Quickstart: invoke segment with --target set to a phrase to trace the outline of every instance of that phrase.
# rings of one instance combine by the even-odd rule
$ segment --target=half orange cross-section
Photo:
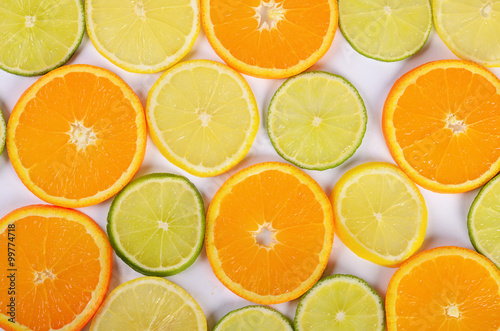
[[[43,205],[34,205],[15,210],[0,220],[0,274],[2,286],[0,293],[0,327],[6,331],[31,330],[37,331],[60,330],[81,330],[92,317],[104,299],[109,286],[112,268],[112,250],[105,234],[92,219],[80,212],[59,207]]]
[[[21,96],[10,117],[7,130],[7,148],[12,165],[27,188],[44,201],[66,207],[79,207],[93,205],[105,200],[115,194],[128,183],[140,166],[144,157],[146,144],[146,128],[144,111],[139,99],[125,82],[108,70],[88,65],[69,65],[52,71],[39,79]]]
[[[327,264],[333,242],[333,218],[332,209],[328,198],[320,186],[309,176],[297,168],[287,164],[275,162],[256,164],[239,172],[227,180],[213,198],[208,211],[206,233],[206,248],[209,261],[215,274],[222,283],[237,295],[254,302],[264,304],[281,303],[297,298],[310,288],[320,277]]]

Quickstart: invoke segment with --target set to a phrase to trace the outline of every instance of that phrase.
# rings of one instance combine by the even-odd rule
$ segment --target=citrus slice
[[[500,269],[500,235],[500,224],[498,220],[500,213],[500,176],[497,176],[481,189],[471,206],[468,216],[468,230],[471,241],[476,250],[488,258]]]
[[[144,1],[114,0],[86,0],[87,31],[92,42],[100,54],[116,65],[128,71],[143,73],[152,73],[162,71],[176,63],[186,55],[192,47],[198,35],[200,28],[200,16],[199,1],[195,0],[152,0]]]
[[[184,330],[203,331],[207,330],[207,323],[203,312],[197,302],[183,289],[177,285],[165,279],[157,277],[142,277],[121,284],[110,293],[93,319],[90,327],[90,331],[129,330],[164,330],[179,331]]]
[[[184,177],[178,175],[157,173],[143,176],[133,181],[128,185],[116,196],[111,205],[108,216],[107,232],[112,246],[119,257],[135,270],[147,275],[168,276],[176,274],[190,266],[197,258],[202,248],[205,230],[205,211],[202,197],[194,185]]]
[[[225,315],[222,319],[217,322],[212,331],[229,331],[231,330],[246,331],[271,330],[276,331],[292,331],[294,330],[292,325],[288,319],[280,313],[273,309],[263,306],[248,306],[232,311]]]
[[[338,274],[322,279],[311,288],[301,299],[297,308],[294,322],[296,331],[330,330],[335,331],[365,330],[380,331],[385,330],[385,316],[383,300],[373,288],[363,280],[355,276]]]
[[[469,60],[488,66],[495,67],[500,66],[500,45],[498,37],[500,26],[500,1],[496,0],[472,0],[468,1],[454,0],[432,0],[433,12],[435,26],[439,36],[452,52],[462,59]]]
[[[13,167],[27,188],[44,201],[66,207],[81,207],[96,204],[107,199],[115,194],[128,183],[140,166],[144,157],[146,144],[146,124],[142,106],[138,98],[126,83],[116,75],[105,69],[88,65],[70,65],[55,70],[40,78],[23,94],[12,111],[7,128],[7,148]]]
[[[305,70],[314,64],[327,52],[331,45],[337,28],[338,15],[337,4],[336,0],[315,0],[313,4],[294,0],[265,0],[243,1],[221,0],[201,0],[201,7],[202,23],[209,42],[217,54],[228,64],[242,73],[263,78],[283,78],[292,76]]]
[[[82,0],[32,0],[28,1],[8,0],[1,0],[0,5],[0,69],[19,75],[28,76],[40,75],[60,66],[67,62],[77,49],[83,37],[85,24]]]
[[[287,164],[275,162],[268,162],[255,165],[242,170],[228,179],[216,193],[209,207],[207,214],[206,247],[208,259],[216,276],[225,286],[236,294],[250,301],[263,304],[280,303],[295,299],[309,289],[320,277],[327,264],[333,242],[333,219],[331,206],[326,195],[320,186],[309,176],[297,168]]]
[[[97,311],[107,292],[111,278],[112,266],[112,250],[105,234],[92,219],[78,211],[45,205],[32,205],[15,210],[0,220],[0,275],[2,279],[2,291],[0,291],[0,327],[6,330],[33,330],[37,331],[60,330],[81,330]]]
[[[230,169],[244,158],[251,146],[258,130],[259,116],[255,99],[248,84],[239,73],[221,63],[205,60],[195,60],[181,63],[170,69],[161,76],[149,92],[147,103],[146,114],[151,137],[163,155],[171,162],[189,173],[202,177],[218,175]]]
[[[354,49],[363,55],[381,61],[398,61],[407,58],[422,49],[429,37],[432,26],[432,14],[430,0],[403,1],[397,0],[375,0],[371,1],[351,0],[349,1],[339,1],[339,26],[344,36]]]
[[[484,184],[500,170],[500,94],[500,80],[492,73],[483,67],[469,62],[454,60],[446,60],[427,63],[403,75],[393,86],[385,103],[383,117],[383,129],[386,141],[392,156],[401,168],[419,185],[433,191],[443,193],[456,193],[472,190]]]
[[[367,117],[365,106],[357,90],[345,78],[324,72],[307,72],[288,79],[276,92],[270,103],[267,121],[267,129],[272,143],[277,152],[286,160],[302,168],[317,170],[322,170],[338,166],[352,156],[361,143],[366,129]]]
[[[5,145],[6,131],[6,124],[1,111],[0,109],[0,156],[3,151]]]
[[[398,167],[388,163],[374,162],[362,164],[346,172],[336,184],[331,195],[335,221],[335,230],[341,241],[357,255],[374,263],[385,266],[396,266],[415,253],[422,244],[425,236],[427,221],[427,211],[424,199],[417,187]]]
[[[496,331],[500,329],[500,272],[487,258],[473,251],[459,247],[441,247],[425,251],[411,258],[398,269],[391,279],[387,290],[386,301],[386,312],[388,331],[399,330],[417,331],[424,330],[473,330]]]

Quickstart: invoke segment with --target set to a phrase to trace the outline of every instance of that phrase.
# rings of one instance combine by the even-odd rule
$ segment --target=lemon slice
[[[168,160],[189,173],[204,177],[217,175],[228,170],[238,163],[247,153],[251,146],[258,130],[259,116],[255,99],[251,90],[247,83],[239,73],[225,65],[207,60],[195,60],[181,63],[170,69],[162,75],[150,90],[147,101],[146,114],[151,136],[157,147]]]
[[[150,0],[146,1],[114,0],[86,0],[87,31],[92,42],[98,51],[106,58],[116,65],[131,72],[150,73],[162,71],[176,63],[190,51],[197,37],[200,29],[200,15],[199,0]]]
[[[500,1],[496,0],[433,0],[433,13],[436,29],[440,37],[452,52],[462,59],[473,61],[487,66],[494,67],[500,66],[500,41],[499,37],[500,31]]]
[[[90,331],[131,330],[182,330],[203,331],[207,330],[207,322],[203,312],[195,300],[183,289],[177,285],[165,279],[157,277],[142,277],[123,283],[112,291],[103,303],[94,317],[90,327]]]
[[[362,330],[381,331],[385,330],[385,314],[383,301],[376,291],[367,283],[363,280],[355,276],[338,274],[324,278],[319,281],[304,295],[298,304],[294,322],[296,331],[311,331],[322,330],[343,331]]]
[[[474,247],[477,251],[488,258],[500,269],[500,224],[498,221],[500,214],[500,176],[496,176],[486,185],[480,191],[471,206],[468,216],[468,226],[469,236]]]
[[[28,1],[10,0],[0,0],[0,69],[16,74],[26,76],[33,76],[43,74],[66,63],[77,49],[81,42],[83,36],[85,23],[82,0],[32,0]]]
[[[369,1],[359,0],[339,1],[339,26],[344,36],[354,49],[363,55],[381,61],[397,61],[402,60],[418,52],[425,44],[431,32],[432,24],[431,3],[427,0],[414,0],[410,1],[392,0],[373,0]]]
[[[357,90],[347,80],[342,77],[324,72],[308,72],[290,78],[278,89],[271,101],[269,108],[267,123],[268,134],[275,149],[286,160],[302,168],[316,170],[322,170],[338,166],[350,158],[361,144],[366,129],[367,117],[365,106]]]
[[[214,327],[212,331],[228,331],[232,330],[245,331],[268,330],[277,331],[293,331],[293,326],[287,318],[275,310],[264,306],[252,305],[254,306],[248,306],[232,311],[225,315]]]
[[[361,165],[350,170],[342,176],[335,186],[331,196],[334,212],[336,232],[343,243],[359,256],[374,263],[385,266],[396,266],[415,253],[424,240],[427,222],[427,211],[424,199],[415,184],[397,167],[389,163],[374,162]]]

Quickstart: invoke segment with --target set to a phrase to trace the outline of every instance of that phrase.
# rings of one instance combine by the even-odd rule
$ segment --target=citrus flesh
[[[414,183],[397,167],[389,163],[373,162],[363,164],[346,172],[336,184],[331,195],[335,221],[335,231],[344,244],[360,257],[383,266],[397,266],[417,251],[422,244],[425,236],[427,221],[427,209],[422,195]]]
[[[258,130],[259,115],[255,99],[249,86],[240,74],[225,65],[210,60],[194,60],[181,63],[170,69],[161,76],[149,92],[146,113],[151,137],[163,155],[171,162],[191,174],[202,177],[213,176],[226,172],[244,158],[251,146]]]
[[[213,331],[223,331],[230,330],[249,331],[263,330],[284,331],[294,331],[293,326],[287,318],[275,310],[264,306],[247,306],[242,308],[232,311],[227,314],[214,326]]]
[[[41,75],[67,62],[80,45],[84,32],[85,23],[82,0],[33,0],[29,1],[3,0],[0,4],[0,69],[19,75],[30,76]]]
[[[315,181],[297,168],[287,164],[274,162],[256,164],[242,170],[228,179],[217,192],[211,203],[207,214],[206,243],[207,255],[213,271],[218,278],[225,286],[236,294],[250,301],[263,304],[280,303],[297,298],[311,287],[320,277],[327,263],[333,243],[333,220],[331,206],[325,193]]]
[[[386,314],[388,330],[480,330],[491,331],[500,329],[500,271],[485,257],[473,251],[459,247],[439,247],[421,253],[411,258],[398,269],[391,279],[388,288],[386,298]]]
[[[112,245],[119,257],[135,270],[147,275],[167,276],[176,274],[190,266],[197,258],[201,250],[204,238],[205,220],[205,212],[202,198],[195,186],[184,177],[171,174],[162,174],[158,173],[143,176],[133,181],[122,190],[115,198],[110,208],[108,219],[107,231]]]
[[[403,75],[393,86],[385,103],[383,117],[383,129],[386,141],[392,156],[401,168],[419,185],[433,191],[443,193],[457,193],[472,190],[484,184],[500,170],[500,126],[497,122],[500,118],[500,80],[492,73],[483,67],[470,62],[455,60],[445,60],[427,63]]]
[[[128,330],[132,331],[153,330],[163,330],[180,331],[184,330],[207,331],[207,324],[205,316],[197,302],[181,287],[165,279],[158,277],[142,277],[123,283],[112,291],[103,303],[94,317],[90,327],[90,331],[113,331]]]
[[[296,331],[330,330],[334,331],[367,330],[381,331],[385,330],[385,314],[383,300],[373,288],[363,280],[355,276],[338,274],[322,279],[316,284],[303,296],[298,304],[294,322]]]
[[[321,0],[307,1],[285,0],[278,1],[248,0],[235,2],[231,0],[201,0],[201,7],[202,23],[209,42],[218,55],[228,64],[242,73],[263,78],[286,78],[299,73],[311,66],[327,52],[333,40],[337,26],[338,15],[337,4],[335,0]]]
[[[25,330],[44,331],[60,329],[65,330],[81,330],[97,311],[107,292],[111,278],[112,266],[112,250],[105,234],[92,219],[80,212],[53,206],[33,205],[15,210],[0,220],[0,245],[1,249],[0,274],[6,285],[10,275],[15,285],[11,286],[14,292],[0,291],[0,327],[6,330]],[[15,297],[14,317],[15,323],[8,320],[12,317],[8,305]]]
[[[277,152],[288,161],[302,168],[317,170],[322,170],[340,165],[352,156],[361,143],[366,129],[367,117],[364,103],[356,89],[344,78],[324,72],[307,72],[288,79],[277,91],[271,101],[267,118],[267,128],[272,143]]]
[[[452,0],[432,0],[434,21],[437,32],[440,37],[452,52],[462,59],[473,61],[486,66],[496,67],[500,66],[500,45],[498,37],[498,32],[500,28],[500,1],[496,0],[472,0],[468,1]]]
[[[500,238],[498,234],[500,231],[500,223],[497,221],[500,213],[500,187],[499,183],[500,177],[496,176],[488,184],[483,187],[476,197],[469,211],[468,218],[468,230],[471,241],[476,250],[488,258],[500,269]]]
[[[12,165],[27,188],[44,201],[67,207],[79,207],[92,205],[105,200],[115,194],[128,183],[140,166],[144,157],[146,142],[146,124],[142,106],[137,96],[119,77],[107,70],[89,65],[71,65],[54,70],[39,79],[21,96],[12,113],[7,128],[7,148]]]
[[[162,71],[176,63],[186,55],[192,47],[198,35],[200,28],[199,2],[195,0],[157,0],[139,1],[117,0],[86,0],[87,31],[92,42],[100,54],[116,65],[128,71],[143,73],[150,73]]]

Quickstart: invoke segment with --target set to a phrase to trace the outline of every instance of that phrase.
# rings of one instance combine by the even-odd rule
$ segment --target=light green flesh
[[[9,0],[1,0],[0,5],[0,68],[19,74],[29,75],[45,72],[66,62],[79,44],[83,33],[84,21],[81,2],[77,0],[33,0],[29,1]],[[34,21],[30,24],[30,17],[34,17]]]
[[[338,165],[351,156],[361,143],[366,125],[366,117],[364,105],[354,88],[338,77],[323,73],[304,74],[285,82],[271,102],[268,119],[268,131],[275,148],[284,158],[300,167],[316,169],[330,168]]]
[[[331,280],[322,281],[314,288],[302,300],[299,305],[295,322],[297,331],[327,330],[334,331],[371,330],[384,330],[384,310],[379,298],[368,286],[349,277],[338,277]]]
[[[489,64],[500,65],[500,1],[472,0],[436,0],[433,7],[435,12],[436,20],[436,25],[447,35],[440,34],[440,37],[459,55],[482,62],[488,62]]]
[[[2,113],[0,109],[0,156],[3,151],[5,145],[6,133],[6,124]]]
[[[191,44],[191,39],[196,37],[193,27],[195,13],[192,7],[192,0],[157,0],[141,1],[119,0],[90,0],[92,8],[91,19],[96,38],[103,48],[119,60],[131,65],[142,66],[153,66],[163,63],[167,65],[178,60],[179,53],[184,53]]]
[[[184,70],[173,74],[169,82],[160,89],[157,99],[157,104],[154,110],[154,117],[162,139],[173,153],[195,167],[213,168],[219,166],[236,155],[242,148],[252,124],[250,105],[243,95],[242,88],[235,79],[228,74],[220,72],[214,68],[199,66],[189,70]]]
[[[279,313],[270,309],[262,307],[251,307],[249,308],[245,308],[232,312],[225,316],[213,330],[214,331],[272,331],[293,331],[293,329],[289,322]]]
[[[344,36],[357,51],[366,56],[385,61],[394,61],[401,60],[414,54],[423,47],[430,33],[432,22],[431,6],[429,0],[415,0],[411,1],[391,0],[339,0],[339,6],[340,26]]]
[[[340,211],[345,225],[350,233],[365,247],[383,256],[392,256],[396,257],[408,250],[411,240],[417,232],[418,222],[420,218],[418,205],[414,198],[398,177],[386,173],[382,174],[365,174],[355,182],[349,184],[345,190],[345,195],[342,200]],[[381,216],[379,221],[376,216]]]
[[[98,330],[118,331],[168,330],[172,331],[199,330],[198,320],[192,306],[186,299],[174,292],[164,287],[153,284],[140,284],[124,290],[114,299],[99,318]]]
[[[181,180],[170,178],[166,180],[149,180],[132,187],[121,199],[113,214],[113,230],[114,236],[122,251],[132,263],[149,270],[170,270],[178,268],[194,259],[201,241],[203,240],[202,220],[203,207],[191,186]]]
[[[500,183],[499,178],[496,178],[481,192],[473,206],[472,212],[469,216],[469,231],[473,242],[478,251],[487,257],[500,269]]]

